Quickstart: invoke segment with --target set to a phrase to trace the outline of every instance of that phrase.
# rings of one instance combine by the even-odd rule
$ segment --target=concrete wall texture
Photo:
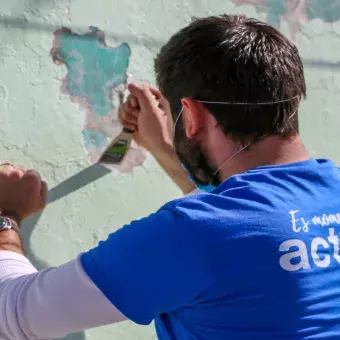
[[[111,232],[132,220],[151,213],[166,201],[177,197],[180,193],[157,165],[153,159],[135,145],[122,166],[109,169],[90,167],[108,142],[106,137],[118,135],[120,128],[116,118],[117,107],[116,88],[126,82],[126,71],[131,72],[138,80],[153,83],[153,56],[170,35],[189,22],[191,17],[225,13],[243,13],[266,21],[277,27],[295,41],[304,60],[308,89],[308,98],[303,104],[300,118],[302,134],[312,157],[328,157],[340,162],[340,139],[340,0],[164,0],[160,1],[142,0],[135,1],[99,0],[94,2],[87,0],[1,0],[0,15],[0,110],[1,114],[0,135],[1,161],[10,160],[16,164],[39,169],[50,185],[49,204],[45,212],[26,221],[24,228],[24,235],[29,256],[38,269],[48,265],[59,265],[71,259],[84,250],[94,246]],[[104,327],[68,337],[69,340],[140,339],[155,338],[152,327],[139,327],[127,322],[120,325]]]

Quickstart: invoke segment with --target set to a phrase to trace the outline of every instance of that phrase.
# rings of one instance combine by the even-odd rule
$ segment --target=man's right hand
[[[44,209],[47,203],[47,185],[41,178],[38,172],[31,170],[26,171],[23,169],[15,167],[8,163],[0,165],[0,214],[3,216],[7,216],[13,218],[19,223],[24,219]]]
[[[143,85],[129,84],[128,90],[131,92],[126,101],[122,106],[119,115],[120,121],[123,126],[131,130],[135,131],[134,136],[135,141],[150,152],[155,156],[162,153],[170,148],[172,149],[172,139],[169,133],[168,123],[169,115],[171,115],[169,104],[162,95],[158,89],[147,85]]]
[[[185,194],[192,192],[195,188],[193,182],[189,180],[187,172],[183,168],[178,158],[173,145],[173,126],[170,108],[169,104],[157,88],[146,85],[140,85],[130,84],[129,87],[130,94],[127,100],[123,105],[120,111],[119,118],[123,126],[131,130],[135,131],[134,138],[137,143],[149,151],[177,185]]]

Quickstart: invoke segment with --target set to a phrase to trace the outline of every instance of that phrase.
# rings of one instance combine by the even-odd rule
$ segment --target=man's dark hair
[[[306,88],[302,63],[297,48],[277,30],[263,22],[240,15],[224,15],[197,19],[174,35],[161,49],[155,61],[155,69],[158,86],[165,97],[169,102],[175,120],[181,108],[180,100],[184,97],[200,100],[226,102],[245,102],[254,103],[279,101],[292,99],[283,103],[263,105],[238,105],[204,104],[216,119],[219,125],[226,134],[241,142],[255,141],[268,134],[279,134],[288,136],[298,131],[298,109],[299,103],[306,95]]]

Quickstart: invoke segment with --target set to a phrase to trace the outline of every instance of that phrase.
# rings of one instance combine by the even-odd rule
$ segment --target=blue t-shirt
[[[312,160],[280,166],[262,166],[229,178],[211,193],[204,193],[182,198],[168,203],[157,212],[148,217],[132,223],[111,234],[107,240],[82,256],[82,264],[87,274],[105,295],[126,317],[139,324],[148,324],[154,320],[159,339],[255,340],[280,339],[340,339],[340,254],[339,250],[340,218],[340,171],[330,160]]]

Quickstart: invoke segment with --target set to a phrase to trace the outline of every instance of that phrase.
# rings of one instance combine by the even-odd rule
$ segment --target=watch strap
[[[0,216],[0,232],[2,231],[9,230],[13,230],[17,232],[21,232],[19,230],[19,226],[17,222],[13,218],[5,216]]]

